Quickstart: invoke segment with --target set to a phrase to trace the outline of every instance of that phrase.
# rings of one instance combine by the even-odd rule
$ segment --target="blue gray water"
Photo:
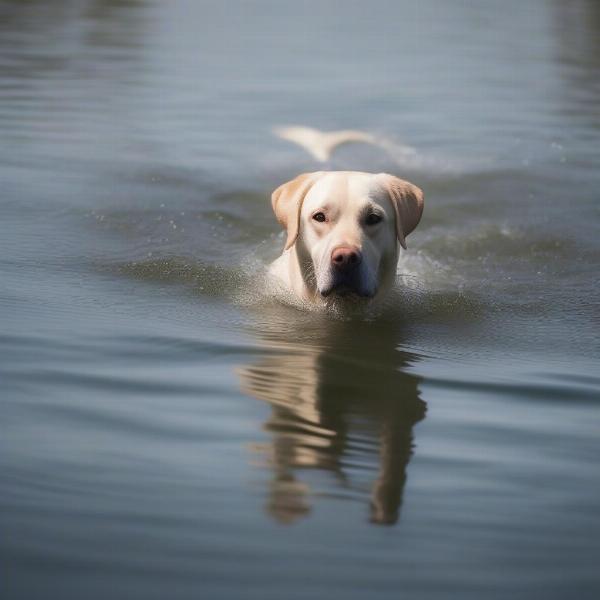
[[[595,599],[600,597],[600,332],[600,5],[592,0],[330,2],[198,2],[178,0],[1,0],[0,5],[0,550],[3,599],[228,598]],[[282,306],[261,291],[260,274],[284,243],[268,203],[271,189],[300,172],[322,168],[301,149],[272,135],[271,128],[286,124],[361,129],[416,149],[413,155],[391,155],[378,148],[357,145],[340,148],[325,168],[389,171],[417,183],[426,193],[426,212],[401,262],[398,288],[381,314],[343,319]]]

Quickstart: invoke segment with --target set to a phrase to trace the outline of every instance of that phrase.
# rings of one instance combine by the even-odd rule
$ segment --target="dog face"
[[[365,298],[373,298],[383,288],[389,287],[394,282],[399,244],[406,248],[405,238],[416,226],[422,214],[423,198],[419,188],[390,175],[353,172],[320,172],[302,175],[273,192],[272,203],[278,219],[287,230],[286,250],[294,248],[304,283],[310,290],[324,298],[350,295]]]

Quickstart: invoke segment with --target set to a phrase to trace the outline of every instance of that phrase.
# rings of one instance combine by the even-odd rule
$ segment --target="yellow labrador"
[[[270,274],[303,300],[323,304],[341,297],[372,299],[381,297],[394,283],[400,246],[406,249],[406,237],[415,229],[421,218],[423,210],[423,193],[414,185],[391,175],[348,171],[322,171],[301,175],[277,188],[272,195],[272,206],[278,220],[288,233],[283,254],[270,266]]]

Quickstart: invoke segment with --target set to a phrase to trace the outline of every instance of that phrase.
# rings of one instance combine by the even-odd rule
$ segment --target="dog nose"
[[[362,254],[358,249],[345,246],[341,246],[334,249],[331,256],[331,261],[334,267],[344,270],[358,266],[362,260]]]

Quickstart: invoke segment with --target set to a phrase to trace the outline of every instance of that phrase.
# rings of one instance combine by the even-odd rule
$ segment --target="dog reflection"
[[[243,391],[270,404],[273,410],[264,427],[273,435],[271,444],[256,448],[265,452],[274,472],[269,493],[268,512],[278,520],[287,524],[308,513],[310,508],[308,485],[297,479],[297,471],[309,468],[323,469],[335,475],[341,487],[353,488],[343,467],[357,461],[362,465],[375,458],[378,464],[379,475],[372,488],[371,521],[390,525],[397,521],[413,443],[412,426],[425,417],[426,405],[419,397],[417,377],[405,371],[415,357],[397,350],[398,336],[393,327],[365,322],[332,322],[321,316],[315,321],[291,327],[288,320],[281,328],[275,326],[260,332],[265,354],[258,363],[242,367],[239,372]]]

